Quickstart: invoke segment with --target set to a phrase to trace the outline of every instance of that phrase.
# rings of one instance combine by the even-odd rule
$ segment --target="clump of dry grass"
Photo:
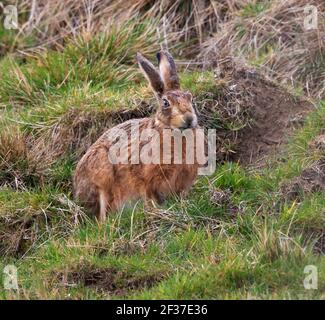
[[[54,237],[62,237],[69,234],[79,226],[80,222],[87,218],[80,207],[63,195],[51,195],[49,191],[44,193],[15,192],[9,189],[2,188],[2,193],[0,199],[0,256],[13,256],[20,257],[39,245]],[[9,198],[14,202],[10,206]],[[6,193],[8,198],[6,200]]]
[[[311,141],[310,140],[309,146],[311,149],[312,150],[317,150],[321,152],[324,152],[325,150],[325,134],[321,134],[316,137],[316,138]]]
[[[30,46],[24,44],[18,48],[29,54],[36,48],[40,46],[44,47],[61,48],[67,38],[85,37],[89,39],[100,32],[105,32],[110,29],[112,25],[120,25],[135,18],[140,22],[145,19],[158,20],[158,26],[157,39],[165,41],[171,41],[174,46],[179,42],[189,42],[202,43],[208,33],[217,31],[219,23],[232,17],[238,9],[243,7],[250,1],[246,0],[235,1],[231,0],[222,0],[217,2],[208,0],[174,1],[169,0],[161,2],[146,0],[133,0],[128,2],[127,6],[124,0],[114,0],[78,1],[70,0],[66,1],[52,0],[29,1],[25,0],[18,3],[18,10],[20,14],[21,23],[19,34],[14,42],[13,46],[18,45],[17,40],[23,36],[33,36],[34,40]],[[192,45],[190,50],[196,50]]]
[[[0,185],[7,184],[19,189],[24,188],[26,180],[28,180],[32,183],[37,165],[33,156],[28,147],[28,137],[17,125],[8,125],[0,130]]]
[[[203,44],[200,55],[201,59],[215,60],[221,52],[226,52],[244,59],[262,68],[263,72],[275,79],[285,83],[303,87],[306,93],[319,97],[324,97],[325,65],[324,61],[325,45],[324,37],[325,33],[324,4],[322,0],[291,0],[273,2],[261,1],[266,5],[259,11],[256,3],[252,14],[246,14],[244,10],[240,11],[237,17],[224,23],[221,27],[222,32],[217,33]],[[318,25],[316,30],[305,30],[304,25],[305,14],[304,8],[311,5],[317,6],[318,12]]]
[[[268,261],[272,262],[277,260],[282,257],[291,254],[292,257],[299,258],[303,257],[306,253],[306,249],[302,243],[302,237],[301,235],[294,237],[291,235],[289,235],[289,231],[278,230],[274,222],[270,223],[266,220],[263,226],[253,226],[253,238],[255,238],[256,242],[254,246],[255,255],[259,257],[260,261],[266,262]]]

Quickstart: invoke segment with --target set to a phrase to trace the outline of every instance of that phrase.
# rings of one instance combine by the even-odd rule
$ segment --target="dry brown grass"
[[[37,166],[35,159],[29,149],[28,144],[28,137],[18,126],[12,125],[8,125],[0,131],[0,185],[8,184],[17,189],[25,188],[25,180],[32,180]]]
[[[66,39],[77,38],[90,39],[100,32],[106,32],[114,26],[124,24],[128,21],[135,19],[140,22],[148,19],[156,21],[156,41],[165,46],[178,48],[177,53],[185,58],[194,58],[197,54],[199,64],[208,64],[224,51],[259,65],[270,76],[285,83],[300,86],[310,95],[320,97],[324,96],[324,56],[325,46],[324,42],[325,24],[324,14],[325,6],[323,0],[285,0],[269,1],[229,0],[213,1],[209,0],[169,1],[132,0],[128,2],[128,7],[123,0],[67,1],[51,0],[29,1],[25,0],[19,3],[19,10],[21,18],[20,29],[13,46],[18,46],[18,52],[30,56],[45,46],[63,50]],[[318,7],[318,29],[309,31],[304,30],[304,10],[305,5],[314,5]],[[19,42],[18,38],[31,36],[35,39],[28,44]]]
[[[251,63],[261,66],[262,70],[273,78],[287,84],[301,85],[306,93],[318,97],[324,96],[325,64],[324,58],[325,48],[325,3],[321,0],[294,0],[271,2],[263,11],[252,16],[241,13],[238,17],[224,23],[220,28],[222,32],[217,33],[203,44],[199,59],[214,60],[226,52],[232,55],[245,59]],[[304,7],[308,5],[315,5],[318,9],[318,29],[306,31],[304,27]]]
[[[31,36],[36,40],[27,45],[17,40],[14,45],[18,45],[20,54],[31,55],[45,47],[63,49],[66,39],[90,39],[100,32],[106,32],[114,26],[123,24],[134,19],[139,22],[147,20],[155,21],[157,43],[172,48],[184,59],[197,57],[198,65],[209,65],[223,52],[246,60],[261,67],[263,71],[273,78],[289,85],[301,86],[307,94],[316,97],[324,97],[324,62],[325,45],[324,41],[325,27],[324,16],[325,6],[323,0],[285,0],[269,1],[229,0],[213,1],[209,0],[169,1],[131,0],[125,7],[125,1],[117,0],[76,1],[72,0],[64,1],[54,0],[28,1],[24,0],[18,4],[22,22],[16,38]],[[318,9],[318,29],[309,31],[304,30],[304,9],[305,5],[315,5]]]
[[[26,54],[31,52],[37,47],[53,47],[62,48],[65,38],[74,38],[81,35],[86,38],[90,38],[99,32],[108,30],[112,25],[121,24],[136,18],[139,22],[147,19],[158,20],[157,39],[164,42],[172,41],[173,45],[180,41],[190,41],[201,44],[209,33],[217,31],[219,23],[230,19],[238,9],[247,4],[249,0],[229,0],[213,1],[209,0],[171,1],[134,0],[126,2],[122,0],[97,0],[93,1],[85,0],[81,1],[71,0],[65,1],[53,0],[27,1],[20,1],[18,10],[22,21],[18,37],[32,35],[37,38],[37,43],[30,48],[21,48]],[[190,51],[196,49],[192,46]],[[189,48],[184,53],[188,53]]]

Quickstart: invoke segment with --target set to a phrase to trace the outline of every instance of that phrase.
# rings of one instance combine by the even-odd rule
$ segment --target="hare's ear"
[[[152,63],[145,58],[139,53],[137,53],[136,56],[139,66],[141,70],[149,82],[154,92],[159,96],[163,95],[164,89],[164,84],[160,75],[158,71],[153,65]]]
[[[180,88],[179,79],[177,73],[176,66],[173,58],[169,52],[167,51],[161,51],[157,53],[157,58],[158,60],[160,73],[164,83],[166,91],[167,90],[173,90],[178,89]]]

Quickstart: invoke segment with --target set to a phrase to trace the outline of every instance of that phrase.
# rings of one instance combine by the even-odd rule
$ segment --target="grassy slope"
[[[83,223],[76,225],[68,219],[69,213],[76,214],[78,209],[62,195],[70,195],[70,178],[75,163],[70,151],[63,152],[44,174],[31,169],[34,160],[25,154],[24,147],[19,148],[19,142],[23,144],[26,134],[37,137],[73,110],[90,113],[95,117],[107,108],[131,107],[137,104],[136,98],[150,97],[150,92],[143,83],[134,84],[126,74],[137,80],[138,76],[132,72],[133,54],[139,39],[125,39],[131,54],[113,68],[105,62],[106,54],[94,60],[84,59],[81,63],[76,57],[88,55],[82,49],[97,51],[106,41],[94,40],[93,47],[81,44],[72,45],[61,53],[53,52],[41,58],[13,66],[7,57],[0,61],[2,85],[0,89],[2,113],[0,118],[1,158],[10,159],[10,167],[2,166],[1,179],[10,182],[15,174],[23,181],[18,191],[8,186],[0,189],[0,215],[46,215],[52,218],[47,229],[43,224],[44,233],[24,256],[19,258],[8,257],[0,259],[0,269],[10,262],[18,267],[20,289],[18,293],[3,290],[0,283],[0,295],[1,299],[20,298],[143,298],[147,299],[158,298],[180,299],[201,298],[324,298],[325,286],[325,258],[312,252],[317,234],[324,232],[325,206],[324,193],[304,194],[300,203],[282,199],[280,191],[281,184],[296,176],[311,163],[324,155],[321,151],[311,150],[308,146],[309,142],[320,133],[325,121],[325,104],[319,101],[319,108],[311,114],[303,128],[298,130],[282,154],[262,169],[245,169],[235,163],[227,163],[218,168],[213,176],[200,178],[187,199],[171,199],[165,207],[166,212],[144,213],[142,203],[110,216],[106,225],[101,227],[86,219]],[[183,86],[197,94],[213,85],[211,74],[186,73],[181,76]],[[75,278],[83,279],[90,269],[112,275],[113,295],[103,290],[106,284],[100,283],[99,288],[78,284]],[[311,264],[319,268],[318,290],[305,290],[303,286],[304,267]],[[222,205],[215,204],[210,194],[217,189],[230,190],[230,200]],[[157,274],[163,278],[149,289],[140,287]],[[136,283],[133,290],[128,290],[130,283]],[[13,76],[7,70],[16,70]],[[7,150],[3,141],[9,141]],[[120,53],[112,53],[113,58]]]

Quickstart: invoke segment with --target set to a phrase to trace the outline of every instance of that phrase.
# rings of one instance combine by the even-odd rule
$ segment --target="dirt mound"
[[[141,275],[132,274],[114,267],[100,268],[92,266],[81,266],[80,268],[76,268],[77,271],[72,271],[60,273],[59,272],[58,277],[64,285],[70,285],[80,284],[87,287],[98,289],[107,293],[122,296],[132,291],[151,288],[165,278],[165,274],[160,272],[152,273]]]
[[[250,125],[245,128],[240,132],[239,137],[237,153],[234,158],[245,164],[262,160],[266,155],[275,150],[277,146],[287,141],[288,135],[290,131],[300,125],[307,112],[312,111],[312,105],[307,101],[296,98],[281,88],[253,73],[248,72],[242,69],[237,75],[246,93],[250,95],[251,111],[253,120]]]
[[[281,188],[281,193],[284,195],[286,199],[291,199],[291,200],[300,198],[302,194],[306,194],[314,192],[325,192],[325,158],[322,158],[314,163],[310,166],[304,170],[303,170],[301,174],[288,183],[283,185]]]
[[[245,165],[259,162],[272,152],[280,145],[286,141],[290,132],[301,124],[307,113],[313,109],[312,103],[292,95],[287,90],[264,77],[253,69],[238,65],[230,57],[226,57],[217,64],[216,69],[217,86],[221,89],[219,94],[212,99],[209,107],[205,107],[200,119],[203,126],[211,128],[211,116],[217,111],[221,127],[217,130],[219,139],[218,158],[233,161],[238,161]],[[225,148],[225,143],[231,148]]]

